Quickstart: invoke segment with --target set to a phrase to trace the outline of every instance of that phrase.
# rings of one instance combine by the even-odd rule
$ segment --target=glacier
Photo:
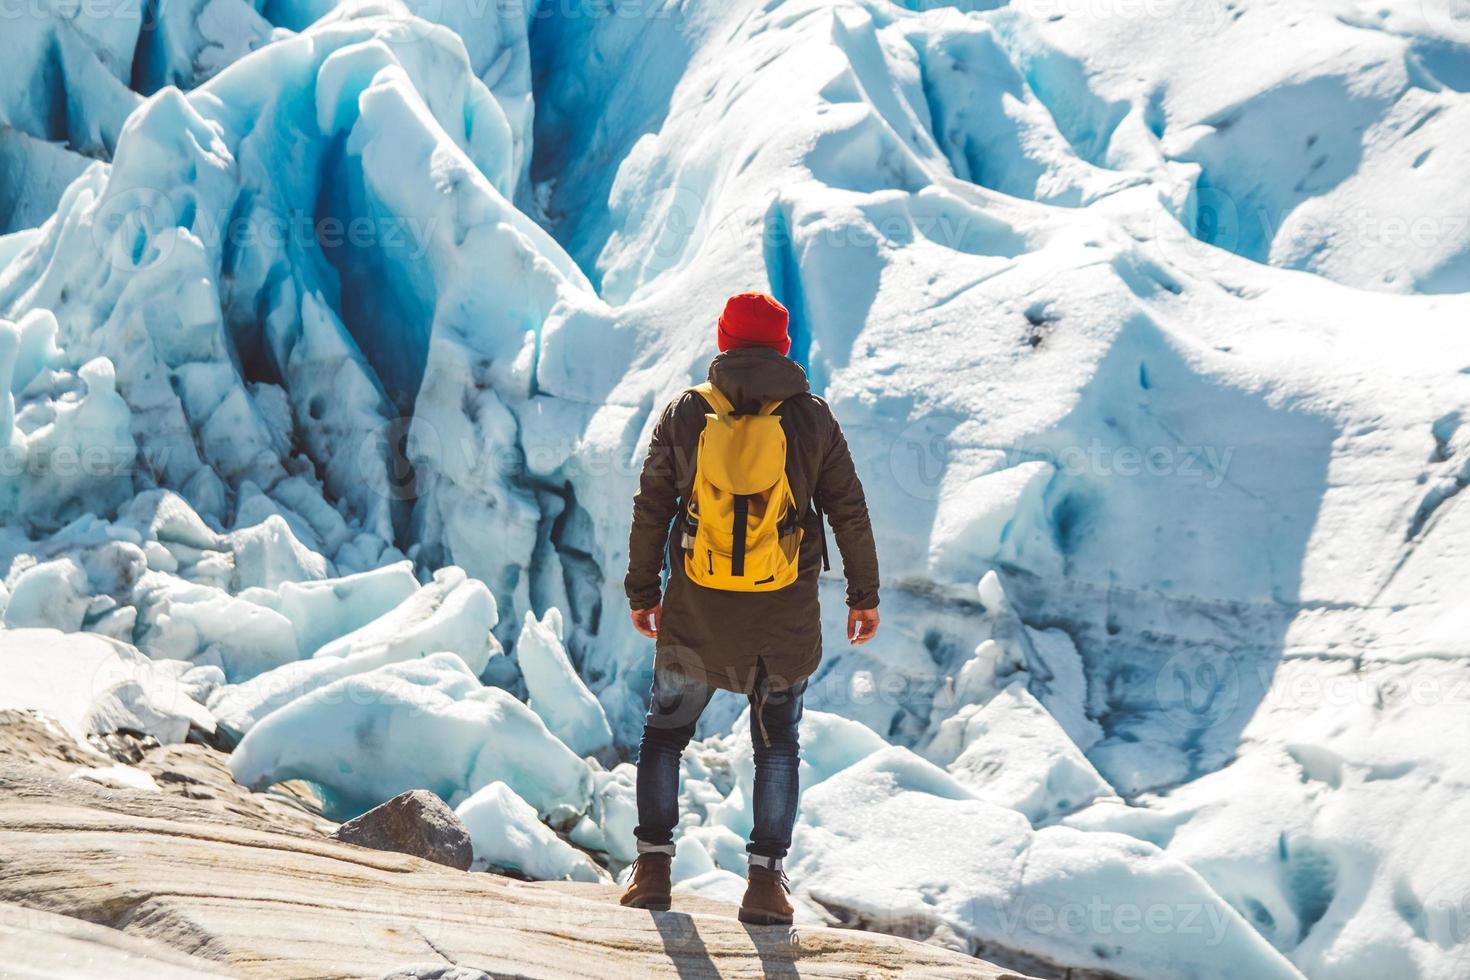
[[[44,3],[5,23],[0,136],[0,704],[52,712],[75,737],[113,725],[181,741],[191,729],[234,744],[233,772],[250,786],[306,777],[344,817],[410,788],[431,788],[462,811],[483,864],[541,877],[595,878],[632,860],[632,758],[650,678],[650,650],[622,621],[627,506],[657,409],[704,371],[718,307],[731,292],[767,288],[792,311],[793,354],[842,420],[873,512],[885,577],[884,632],[868,647],[828,650],[803,723],[803,803],[791,868],[801,915],[944,943],[1038,974],[1459,978],[1470,968],[1465,602],[1470,472],[1470,236],[1465,235],[1470,29],[1450,2],[1055,4],[827,0],[528,4],[211,0],[128,11]],[[721,896],[743,869],[751,783],[747,718],[738,699],[718,697],[684,760],[679,890]],[[829,638],[840,636],[841,578],[823,580]]]

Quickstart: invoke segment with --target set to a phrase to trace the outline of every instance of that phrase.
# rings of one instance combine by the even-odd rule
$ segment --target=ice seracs
[[[586,687],[569,660],[563,642],[563,621],[560,611],[553,607],[540,621],[528,612],[516,645],[516,656],[529,696],[528,705],[543,719],[554,734],[580,755],[594,755],[612,746],[612,734],[601,704]]]
[[[1007,687],[983,706],[971,705],[944,723],[936,740],[925,753],[982,798],[1003,804],[1024,814],[1034,826],[1049,823],[1100,798],[1116,798],[1111,788],[1046,710],[1018,681]]]
[[[89,634],[65,634],[54,629],[8,628],[0,632],[0,674],[6,682],[0,688],[0,708],[36,710],[57,722],[77,741],[123,729],[152,736],[167,745],[184,741],[192,726],[209,735],[216,728],[211,714],[192,696],[201,692],[199,675],[191,675],[190,664],[153,662],[125,643]]]
[[[293,622],[314,631],[313,639],[332,636],[308,657],[283,664],[225,688],[211,699],[211,709],[228,729],[242,735],[272,711],[331,683],[389,665],[442,653],[454,654],[475,676],[483,672],[490,658],[501,651],[491,632],[497,618],[494,600],[485,586],[454,567],[442,569],[420,589],[405,563],[344,579],[283,588],[279,596],[259,595],[254,600],[296,613]]]
[[[355,812],[411,789],[428,788],[453,805],[494,780],[504,782],[544,817],[554,814],[575,817],[587,809],[593,779],[587,764],[553,736],[530,709],[503,690],[483,686],[457,654],[440,653],[343,677],[298,697],[267,715],[251,727],[231,757],[231,770],[242,784],[257,788],[297,777],[324,786],[338,812]]]
[[[456,812],[470,833],[476,861],[493,868],[509,870],[540,880],[566,879],[593,882],[605,879],[586,855],[561,839],[539,819],[537,811],[523,800],[504,782],[495,781],[477,790],[456,808]]]

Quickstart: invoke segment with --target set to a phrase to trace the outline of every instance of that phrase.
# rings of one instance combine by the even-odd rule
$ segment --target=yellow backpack
[[[701,395],[713,410],[700,437],[693,486],[686,509],[686,528],[683,538],[686,574],[691,581],[708,588],[741,592],[776,591],[796,581],[802,532],[796,519],[796,503],[786,473],[786,437],[779,418],[772,414],[781,400],[766,402],[757,415],[735,415],[731,402],[710,382],[687,389]]]

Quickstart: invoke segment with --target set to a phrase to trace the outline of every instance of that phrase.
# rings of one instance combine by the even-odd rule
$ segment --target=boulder
[[[471,838],[460,818],[435,794],[426,790],[413,790],[401,794],[345,823],[332,835],[336,840],[364,847],[407,854],[463,871],[469,870],[473,857]]]

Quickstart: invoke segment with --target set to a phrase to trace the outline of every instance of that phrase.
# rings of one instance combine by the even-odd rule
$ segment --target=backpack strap
[[[747,544],[747,526],[750,496],[736,493],[733,500],[731,574],[738,577],[745,576],[745,560]]]
[[[825,516],[813,493],[810,509],[815,513],[819,527],[819,531],[821,547],[821,554],[823,571],[830,571],[831,567],[829,559]]]
[[[733,414],[734,407],[721,391],[709,380],[698,385],[692,386],[686,390],[700,395],[707,403],[717,416],[727,416]]]
[[[727,416],[735,413],[735,407],[724,394],[710,381],[706,381],[698,385],[692,386],[685,390],[699,394],[704,399],[717,416]],[[783,402],[782,398],[764,402],[757,414],[763,416],[770,416]]]

